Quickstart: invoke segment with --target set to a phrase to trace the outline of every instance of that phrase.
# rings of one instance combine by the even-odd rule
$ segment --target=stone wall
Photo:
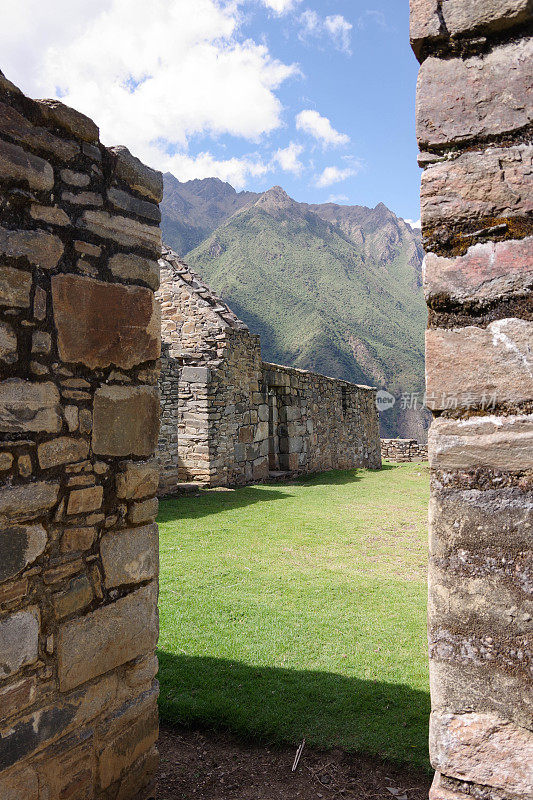
[[[91,120],[58,102],[28,100],[0,73],[0,792],[1,800],[131,800],[152,797],[158,729],[156,672],[158,539],[156,524],[158,471],[152,456],[157,440],[159,405],[157,383],[160,348],[159,308],[153,292],[158,283],[160,174],[145,167],[124,148],[106,149],[99,143],[99,131]]]
[[[267,397],[269,416],[270,468],[302,473],[359,467],[377,469],[381,467],[378,415],[376,409],[376,393],[374,389],[327,377],[306,371],[278,365],[263,363],[263,384]]]
[[[305,472],[362,466],[380,467],[379,432],[374,390],[302,371],[263,363],[259,339],[171,250],[165,250],[161,262],[161,287],[158,294],[162,308],[162,332],[164,355],[161,378],[162,422],[159,444],[162,494],[172,494],[178,483],[195,482],[209,486],[232,486],[267,479],[270,472]]]
[[[381,439],[381,452],[382,458],[397,463],[419,461],[428,461],[428,445],[419,444],[417,440],[413,439]]]
[[[435,800],[513,800],[533,798],[533,694],[531,664],[532,604],[533,419],[532,300],[533,269],[532,116],[532,2],[524,0],[411,0],[411,38],[421,65],[417,94],[417,129],[422,167],[422,224],[426,252],[425,289],[429,310],[426,356],[427,396],[435,417],[428,440],[431,475],[429,634],[432,705],[430,742],[431,760],[437,772],[431,796]]]

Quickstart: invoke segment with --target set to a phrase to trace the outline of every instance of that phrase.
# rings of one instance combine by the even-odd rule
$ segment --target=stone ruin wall
[[[411,0],[411,39],[421,65],[417,93],[417,130],[422,168],[422,221],[425,249],[425,289],[429,310],[426,352],[427,397],[435,416],[428,441],[431,475],[429,633],[432,710],[430,732],[430,759],[437,772],[431,794],[432,800],[524,800],[533,798],[532,574],[533,448],[533,333],[532,312],[533,257],[532,126],[532,2],[522,0]]]
[[[263,362],[263,385],[266,391],[264,414],[269,410],[270,434],[278,438],[279,461],[270,465],[272,469],[286,470],[300,474],[358,467],[377,469],[381,467],[378,413],[376,409],[376,391],[369,387],[361,386],[302,370]]]
[[[398,463],[407,462],[428,461],[428,445],[420,444],[414,439],[404,439],[398,438],[396,439],[381,439],[381,452],[382,458]]]
[[[152,798],[158,728],[156,676],[158,537],[156,525],[158,470],[152,455],[157,441],[159,406],[157,383],[160,348],[159,310],[153,291],[158,285],[160,174],[146,168],[123,148],[107,149],[100,144],[98,130],[92,121],[57,101],[29,101],[0,73],[0,702],[0,797],[4,800],[134,800]]]
[[[246,325],[171,251],[165,250],[161,263],[161,289],[163,356],[161,377],[162,421],[158,452],[161,468],[161,494],[171,494],[179,482],[195,482],[209,486],[234,486],[267,479],[270,471],[288,471],[299,473],[360,466],[377,468],[381,465],[378,424],[374,390],[306,372],[306,371],[262,363],[259,337],[250,333]],[[281,451],[275,460],[270,453],[274,444]]]

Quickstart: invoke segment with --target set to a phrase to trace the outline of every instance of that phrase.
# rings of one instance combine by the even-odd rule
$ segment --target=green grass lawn
[[[356,470],[312,476],[287,484],[258,485],[232,491],[205,491],[199,496],[162,501],[159,520],[161,539],[160,650],[161,714],[166,721],[221,727],[258,739],[297,743],[305,736],[307,743],[323,747],[338,746],[428,768],[427,743],[429,706],[426,623],[427,512],[429,480],[426,464],[388,465],[381,471]]]

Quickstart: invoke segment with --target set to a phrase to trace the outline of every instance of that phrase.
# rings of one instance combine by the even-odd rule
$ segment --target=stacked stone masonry
[[[403,462],[428,461],[428,445],[419,444],[417,440],[413,439],[381,439],[381,454],[383,459],[399,463]]]
[[[533,314],[532,67],[533,2],[524,0],[411,0],[411,40],[421,64],[417,94],[417,129],[422,167],[422,227],[426,252],[424,281],[429,313],[426,356],[427,395],[435,417],[429,436],[431,479],[429,637],[432,704],[430,754],[436,773],[431,800],[531,800],[533,796],[533,687],[532,683],[533,581],[531,548],[533,533]]]
[[[162,494],[172,494],[181,483],[193,482],[208,486],[232,486],[266,479],[274,473],[302,473],[362,466],[377,468],[381,465],[378,418],[374,390],[300,370],[262,362],[259,337],[251,334],[245,324],[169,249],[160,261],[163,353],[161,379],[162,412],[159,451]]]
[[[158,437],[159,396],[157,386],[160,349],[160,315],[154,292],[158,285],[160,175],[144,166],[124,148],[107,149],[100,144],[98,128],[90,119],[56,101],[30,101],[0,73],[0,799],[5,800],[145,800],[153,796],[158,728],[156,675],[158,540],[156,524],[158,471],[153,455]]]

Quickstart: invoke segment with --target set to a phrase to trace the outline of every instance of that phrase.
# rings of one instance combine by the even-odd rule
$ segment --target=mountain
[[[404,392],[424,392],[424,336],[426,309],[421,286],[422,247],[419,234],[382,204],[370,209],[362,206],[310,205],[294,201],[278,186],[262,194],[235,191],[229,185],[213,179],[182,184],[165,176],[165,196],[162,204],[164,237],[208,282],[261,339],[264,359],[384,388],[399,397]],[[428,415],[398,404],[381,415],[383,435],[399,435],[425,439]]]
[[[161,206],[162,217],[161,226],[165,243],[180,255],[184,255],[199,244],[224,221],[240,209],[258,199],[259,195],[252,192],[236,192],[232,186],[216,178],[197,180],[182,183],[169,173],[163,175],[164,187],[164,200]]]

